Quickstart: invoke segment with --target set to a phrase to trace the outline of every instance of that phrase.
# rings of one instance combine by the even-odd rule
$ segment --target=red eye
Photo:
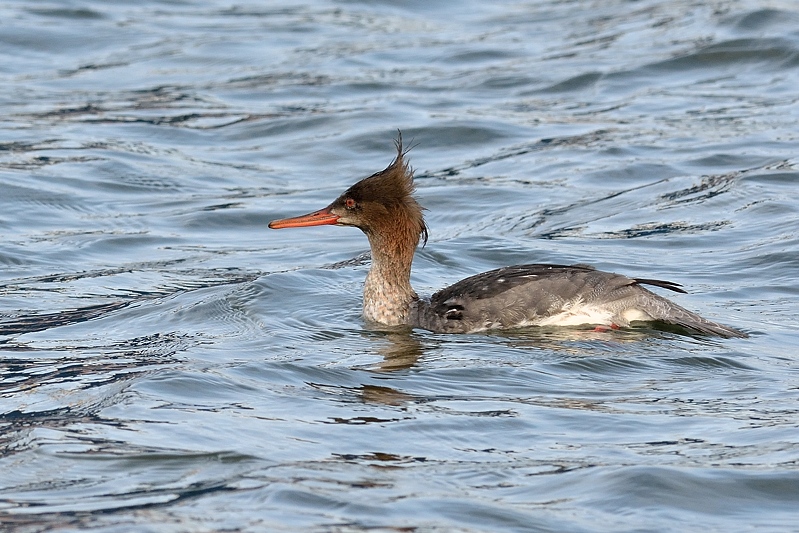
[[[349,209],[355,208],[356,204],[355,200],[351,198],[347,198],[345,201],[345,206]]]

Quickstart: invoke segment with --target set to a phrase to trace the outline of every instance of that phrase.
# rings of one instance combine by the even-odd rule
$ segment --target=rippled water
[[[799,7],[794,0],[441,2],[226,2],[222,0],[118,3],[77,1],[0,3],[0,285],[1,383],[0,522],[4,531],[730,531],[795,529],[799,504],[798,193]],[[397,128],[415,145],[410,155],[431,232],[430,243],[417,253],[412,281],[423,294],[480,271],[520,262],[590,263],[602,269],[683,283],[690,293],[673,299],[702,315],[748,331],[751,338],[723,340],[641,330],[605,333],[545,329],[463,336],[369,331],[359,316],[361,283],[368,268],[366,240],[357,230],[331,227],[268,231],[267,221],[323,207],[349,185],[390,162]]]

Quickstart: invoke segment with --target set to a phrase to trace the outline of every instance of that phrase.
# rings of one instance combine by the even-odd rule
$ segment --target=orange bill
[[[272,229],[278,229],[294,227],[301,227],[336,224],[339,218],[339,216],[332,213],[329,207],[304,215],[285,219],[275,220],[269,223],[268,227]]]

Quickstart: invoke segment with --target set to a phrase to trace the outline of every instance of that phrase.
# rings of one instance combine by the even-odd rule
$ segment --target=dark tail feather
[[[676,292],[685,294],[687,293],[680,284],[668,281],[659,280],[653,279],[647,279],[635,278],[634,281],[638,284],[643,284],[660,287]]]

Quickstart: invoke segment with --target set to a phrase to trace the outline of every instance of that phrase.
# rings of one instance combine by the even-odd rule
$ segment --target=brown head
[[[421,237],[427,242],[427,231],[422,212],[423,208],[419,205],[413,196],[415,189],[412,170],[404,158],[407,152],[403,150],[401,133],[395,142],[397,150],[397,156],[387,168],[360,181],[352,186],[327,207],[309,214],[270,222],[269,227],[273,229],[322,225],[354,226],[360,228],[369,238],[373,245],[389,248],[391,243],[401,249],[409,247],[413,250]]]

